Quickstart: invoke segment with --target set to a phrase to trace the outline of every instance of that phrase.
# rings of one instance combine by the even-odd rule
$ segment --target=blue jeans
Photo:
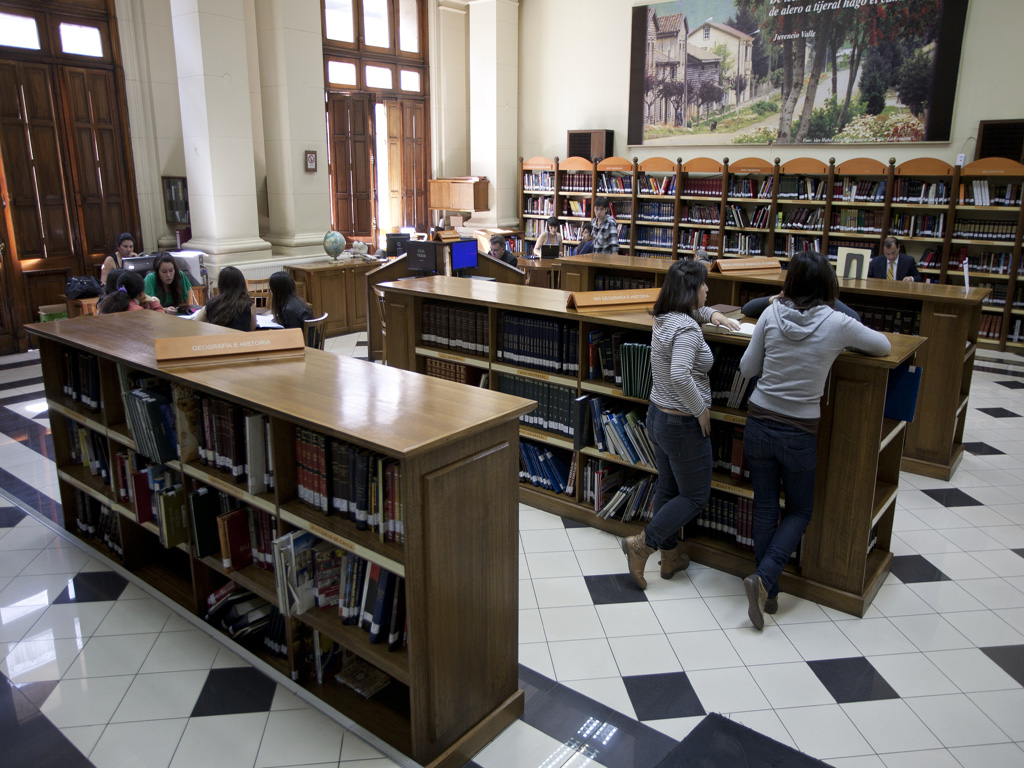
[[[763,583],[770,598],[778,594],[778,578],[791,555],[797,548],[812,516],[814,499],[817,436],[776,421],[748,418],[744,432],[744,449],[754,493],[753,530],[756,571]],[[780,490],[784,490],[786,503],[784,512],[779,506]]]
[[[653,516],[645,530],[647,546],[669,550],[677,546],[679,530],[700,513],[709,500],[712,472],[712,455],[710,438],[703,436],[697,418],[665,413],[652,404],[648,411],[646,426],[654,448],[659,478],[653,504]]]

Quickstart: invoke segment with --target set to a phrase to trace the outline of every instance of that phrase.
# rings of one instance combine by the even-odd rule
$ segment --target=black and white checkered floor
[[[741,580],[697,565],[669,582],[653,577],[645,594],[632,588],[616,538],[524,506],[520,514],[520,682],[527,695],[525,716],[477,755],[471,765],[492,768],[677,765],[678,745],[709,713],[718,713],[835,767],[1024,767],[1024,392],[1024,359],[985,352],[975,369],[967,428],[968,452],[951,483],[903,474],[895,523],[893,571],[863,620],[784,595],[761,635],[749,628]],[[292,694],[289,682],[267,675],[139,583],[12,505],[0,511],[0,737],[4,766],[325,766],[376,768],[410,762],[364,734],[342,727]],[[0,357],[0,491],[52,521],[60,512],[37,354]],[[359,334],[328,341],[337,354],[365,356],[365,342]]]

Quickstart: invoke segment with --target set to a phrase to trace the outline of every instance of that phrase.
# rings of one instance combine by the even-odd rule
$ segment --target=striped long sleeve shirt
[[[685,412],[698,417],[711,403],[711,389],[708,375],[714,361],[711,351],[704,339],[700,324],[709,322],[713,311],[706,306],[696,311],[700,323],[684,313],[673,312],[655,317],[652,333],[652,350],[651,357],[653,381],[650,402],[664,409]]]

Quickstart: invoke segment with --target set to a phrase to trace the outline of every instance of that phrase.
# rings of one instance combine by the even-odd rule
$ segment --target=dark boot
[[[745,590],[748,601],[748,616],[755,629],[762,631],[764,626],[764,610],[767,598],[767,592],[758,574],[752,574],[743,580]]]
[[[687,554],[683,553],[681,547],[678,546],[669,550],[661,549],[660,573],[662,579],[671,579],[676,572],[686,570],[690,562],[690,558]]]
[[[630,575],[642,591],[646,589],[647,583],[643,574],[646,563],[650,555],[657,551],[656,548],[646,546],[645,535],[642,531],[640,534],[624,538],[621,545],[623,552],[626,553]]]
[[[771,615],[773,615],[777,612],[778,608],[778,600],[777,596],[775,597],[768,597],[765,602],[764,609],[764,613]]]

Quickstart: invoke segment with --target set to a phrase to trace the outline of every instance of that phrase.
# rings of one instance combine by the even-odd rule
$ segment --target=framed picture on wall
[[[165,205],[166,221],[172,224],[190,224],[187,184],[187,179],[183,177],[162,177],[163,192]]]

